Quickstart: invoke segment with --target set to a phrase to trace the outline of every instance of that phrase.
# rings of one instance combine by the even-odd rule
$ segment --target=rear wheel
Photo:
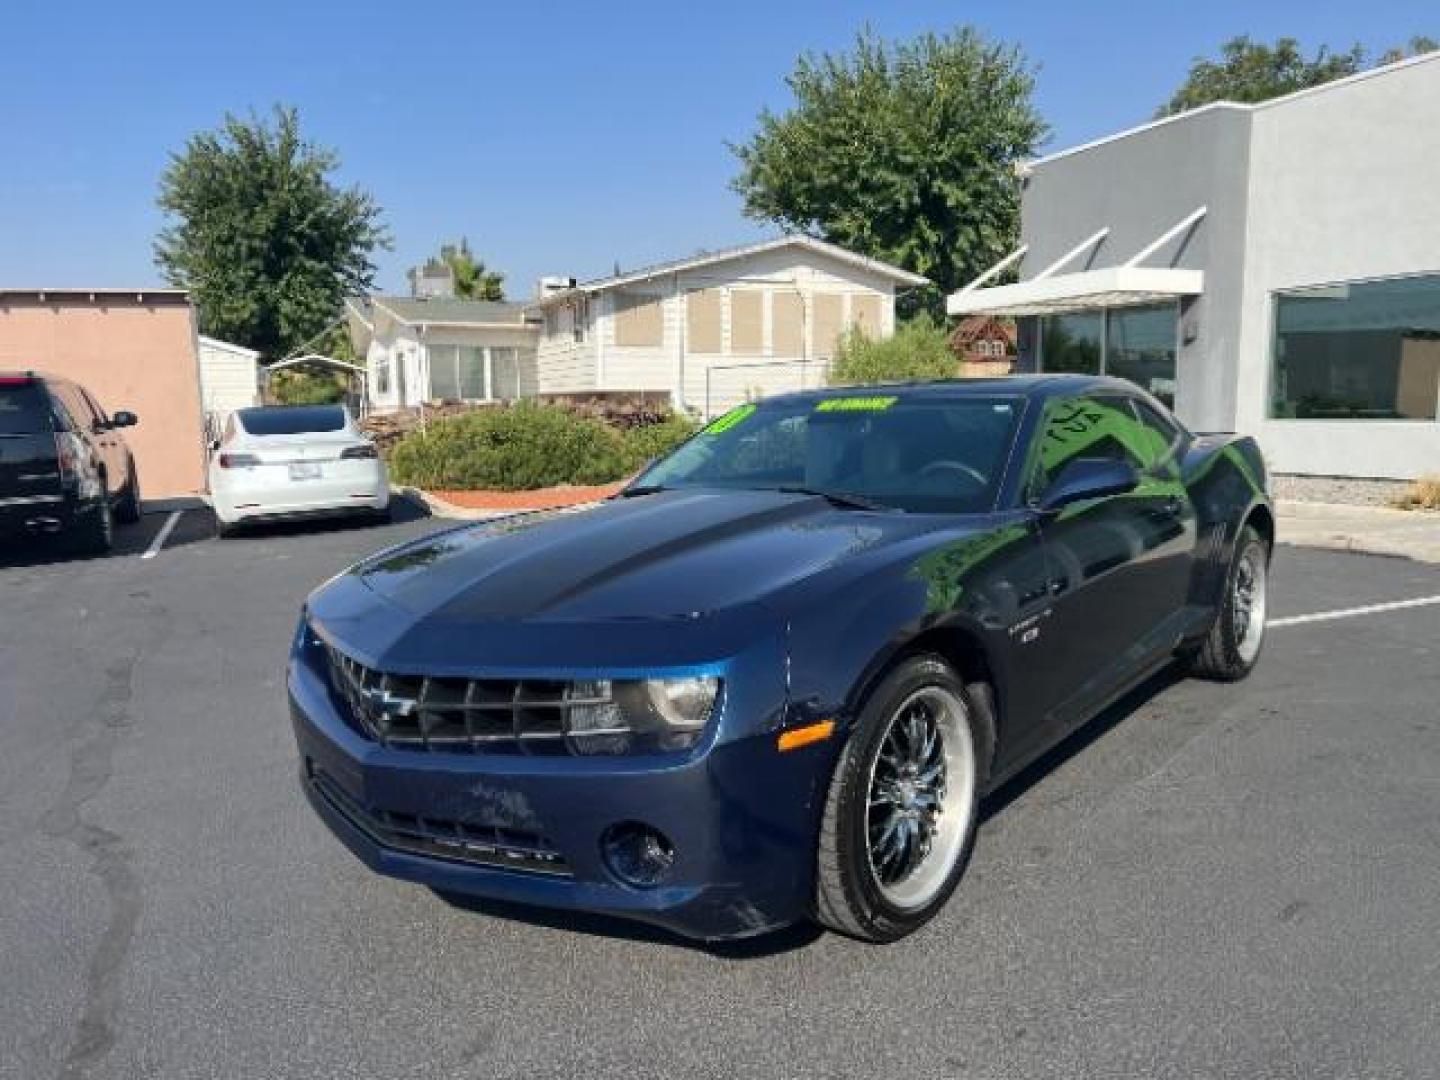
[[[1236,681],[1248,675],[1257,661],[1263,644],[1267,614],[1269,549],[1256,530],[1248,526],[1242,530],[1227,575],[1225,589],[1215,621],[1201,646],[1190,658],[1190,668],[1194,674],[1221,681]]]
[[[989,744],[978,721],[977,701],[946,662],[935,656],[916,656],[898,665],[869,697],[832,778],[819,839],[815,915],[826,927],[874,943],[896,940],[918,929],[945,904],[962,875],[975,839],[982,755],[976,748]]]

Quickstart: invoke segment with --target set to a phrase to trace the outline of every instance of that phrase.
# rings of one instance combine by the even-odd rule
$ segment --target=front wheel
[[[139,479],[132,459],[129,469],[129,479],[115,510],[115,517],[118,521],[128,524],[133,524],[140,521],[142,508]]]
[[[1264,639],[1267,617],[1269,549],[1256,530],[1247,526],[1242,530],[1227,575],[1225,589],[1215,621],[1201,646],[1190,658],[1190,667],[1193,674],[1221,681],[1236,681],[1248,675],[1258,659]]]
[[[979,715],[978,701],[944,660],[929,655],[912,657],[896,667],[870,695],[838,763],[827,798],[818,849],[815,915],[819,922],[846,935],[874,942],[894,941],[918,929],[944,905],[961,878],[975,839],[983,755],[979,748],[990,744]]]
[[[103,492],[93,511],[84,517],[75,538],[75,544],[79,551],[86,554],[101,555],[109,553],[114,545],[114,519],[111,505],[108,496]]]

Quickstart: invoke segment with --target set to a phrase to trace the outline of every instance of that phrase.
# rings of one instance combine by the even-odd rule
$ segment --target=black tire
[[[818,842],[814,919],[835,931],[869,942],[893,942],[919,929],[943,907],[963,875],[975,842],[979,794],[990,759],[994,730],[988,686],[977,683],[967,687],[944,660],[934,655],[915,655],[899,663],[868,696],[837,765],[829,787]],[[875,828],[871,805],[872,788],[878,781],[877,760],[903,710],[920,695],[934,692],[962,706],[950,723],[965,726],[956,744],[968,744],[971,761],[968,784],[957,768],[954,792],[945,794],[944,814],[954,814],[950,837],[927,852],[912,875],[917,878],[931,856],[941,860],[928,871],[935,883],[911,905],[898,905],[884,883],[871,854],[871,837]]]
[[[1230,682],[1245,678],[1253,669],[1263,648],[1267,573],[1271,551],[1255,528],[1245,526],[1241,533],[1227,571],[1218,613],[1204,641],[1187,656],[1190,673],[1207,679]],[[1258,569],[1260,590],[1258,620],[1245,613],[1254,607],[1253,595],[1247,607],[1237,586],[1247,566]]]
[[[132,459],[129,468],[129,478],[115,509],[115,520],[127,524],[134,524],[139,522],[141,518],[141,499],[138,475]]]
[[[114,515],[109,499],[102,495],[92,510],[85,515],[75,534],[75,546],[82,553],[94,555],[108,554],[114,547]]]
[[[217,516],[216,523],[216,533],[218,538],[225,539],[233,538],[239,533],[240,525],[233,523],[226,523],[222,521]]]

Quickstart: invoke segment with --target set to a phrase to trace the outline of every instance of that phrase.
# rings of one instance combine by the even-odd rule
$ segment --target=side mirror
[[[115,413],[111,416],[111,426],[115,428],[133,427],[138,423],[138,418],[134,413],[122,410]]]
[[[1043,513],[1053,513],[1072,503],[1122,494],[1132,491],[1140,483],[1140,473],[1131,463],[1109,458],[1078,458],[1067,463],[1042,495],[1038,508]]]

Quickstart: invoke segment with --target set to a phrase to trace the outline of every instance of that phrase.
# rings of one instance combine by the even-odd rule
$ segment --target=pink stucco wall
[[[125,408],[139,415],[139,425],[123,433],[135,456],[145,500],[196,496],[204,491],[204,449],[198,366],[192,307],[182,293],[41,293],[0,291],[0,370],[34,370],[62,375],[86,387],[109,413]]]

